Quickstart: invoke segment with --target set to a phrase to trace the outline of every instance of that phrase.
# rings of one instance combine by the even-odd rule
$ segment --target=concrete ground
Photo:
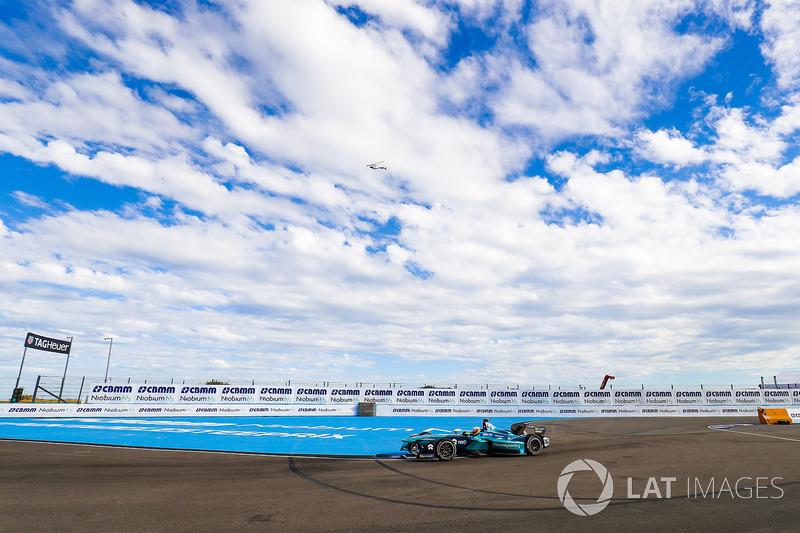
[[[800,425],[774,426],[732,426],[727,429],[708,429],[710,425],[758,422],[755,418],[639,418],[560,420],[547,422],[551,446],[539,457],[499,457],[459,458],[451,462],[386,459],[365,460],[223,454],[71,445],[0,440],[0,531],[17,531],[217,532],[226,531],[406,531],[467,529],[471,531],[796,531],[800,525]],[[567,465],[586,458],[605,466],[614,486],[607,506],[592,516],[579,516],[567,510],[558,495],[559,479]],[[594,471],[582,470],[561,479],[578,512],[592,510],[605,485]]]

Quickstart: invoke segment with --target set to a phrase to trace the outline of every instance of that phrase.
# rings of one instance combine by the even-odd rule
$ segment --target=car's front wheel
[[[435,455],[439,460],[444,461],[449,461],[453,459],[456,455],[456,444],[452,440],[448,439],[440,439],[435,446]]]
[[[544,443],[541,437],[537,435],[528,435],[525,441],[525,450],[526,454],[532,456],[539,455],[544,449]]]
[[[418,444],[416,443],[411,443],[408,448],[409,452],[413,454],[414,456],[419,457],[420,453],[420,449]]]

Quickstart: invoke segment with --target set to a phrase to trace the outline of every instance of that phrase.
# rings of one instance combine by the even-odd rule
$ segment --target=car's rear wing
[[[525,421],[523,422],[518,422],[511,425],[511,430],[514,434],[518,435],[529,434],[545,434],[546,428],[542,426],[538,426],[535,421]]]

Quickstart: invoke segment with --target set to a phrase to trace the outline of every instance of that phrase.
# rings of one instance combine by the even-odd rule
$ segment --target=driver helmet
[[[473,427],[471,433],[470,431],[469,435],[474,436],[478,435],[480,433],[481,429],[482,428],[475,426],[477,427]]]

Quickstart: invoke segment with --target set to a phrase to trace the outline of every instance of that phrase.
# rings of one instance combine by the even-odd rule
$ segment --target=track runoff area
[[[464,418],[320,417],[300,416],[296,417],[266,417],[106,418],[55,418],[49,419],[19,418],[0,418],[0,438],[52,442],[181,450],[247,453],[253,454],[371,458],[377,456],[399,456],[401,439],[412,433],[431,428],[471,430],[476,423],[476,418]]]
[[[730,417],[595,418],[543,420],[552,445],[539,456],[465,457],[450,461],[399,459],[400,439],[429,427],[470,429],[481,422],[479,418],[306,417],[166,418],[0,419],[0,515],[7,530],[84,531],[90,529],[128,531],[192,530],[199,531],[417,531],[422,527],[471,527],[486,531],[577,530],[723,531],[796,530],[800,507],[800,424],[761,424],[755,415]],[[493,418],[497,427],[507,427],[517,419]]]

